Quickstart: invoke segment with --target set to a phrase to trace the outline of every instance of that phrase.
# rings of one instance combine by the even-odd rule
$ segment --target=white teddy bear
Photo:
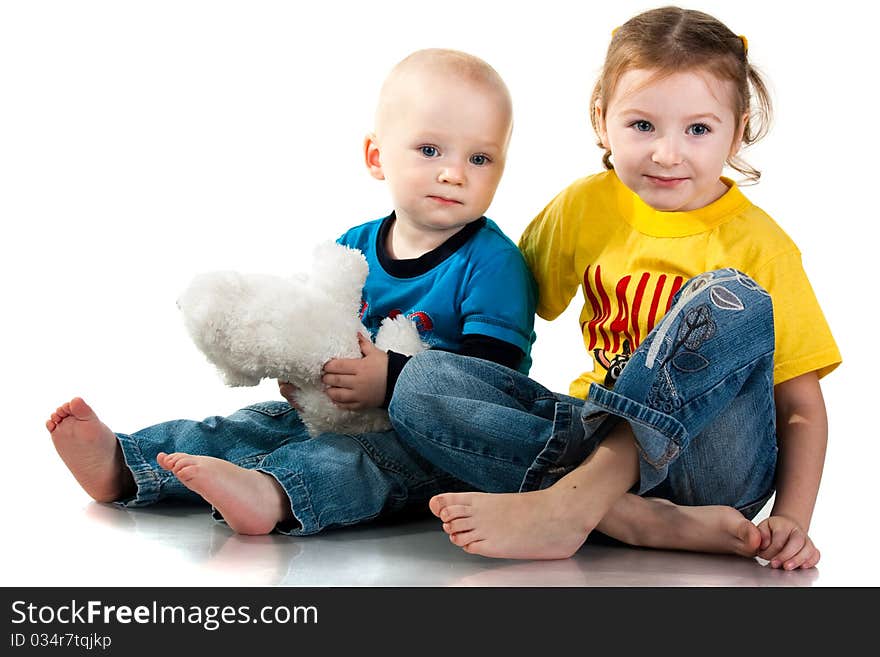
[[[357,334],[370,335],[359,319],[362,289],[368,273],[368,265],[361,251],[332,242],[319,245],[314,251],[312,273],[285,278],[267,275],[217,272],[198,275],[177,301],[192,339],[230,386],[255,386],[264,378],[289,381],[299,389],[296,399],[301,418],[312,436],[323,432],[358,433],[383,430],[390,427],[387,413],[380,409],[349,411],[337,407],[323,391],[322,368],[332,358],[361,358]],[[382,322],[374,342],[378,348],[413,356],[425,348],[412,321],[401,315]]]

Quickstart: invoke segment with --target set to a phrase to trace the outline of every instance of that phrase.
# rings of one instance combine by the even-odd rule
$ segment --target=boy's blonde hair
[[[382,118],[395,100],[395,90],[399,84],[409,76],[426,73],[443,74],[448,75],[489,88],[497,92],[501,103],[500,110],[512,115],[512,101],[508,87],[495,69],[479,57],[460,51],[449,49],[432,48],[415,51],[396,64],[382,85],[376,112],[376,124],[377,130]]]
[[[592,125],[599,135],[597,104],[605,117],[608,103],[621,76],[631,69],[657,70],[660,76],[681,72],[704,70],[720,80],[734,82],[734,113],[739,131],[742,116],[748,113],[743,136],[743,145],[747,146],[758,141],[767,133],[772,115],[772,104],[766,84],[757,70],[748,60],[748,48],[746,39],[735,34],[717,19],[703,12],[672,7],[664,7],[639,14],[614,31],[602,71],[592,93],[590,108]],[[760,172],[734,154],[726,161],[727,165],[745,175],[750,181],[755,182],[760,178]],[[603,163],[607,169],[613,169],[610,150],[605,149]]]

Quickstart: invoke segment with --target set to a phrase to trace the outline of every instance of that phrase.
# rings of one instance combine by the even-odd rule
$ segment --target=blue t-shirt
[[[483,218],[471,223],[436,249],[418,259],[408,260],[391,260],[386,252],[383,242],[394,220],[393,214],[388,217],[372,221],[350,229],[336,241],[363,252],[370,268],[363,291],[361,320],[374,335],[384,318],[403,314],[414,321],[424,342],[433,347],[457,352],[465,335],[488,336],[517,346],[525,355],[518,369],[527,375],[531,364],[530,352],[534,339],[534,316],[537,300],[537,286],[517,246],[489,219]]]

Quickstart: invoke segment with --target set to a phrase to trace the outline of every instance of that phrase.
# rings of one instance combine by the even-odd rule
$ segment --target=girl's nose
[[[654,150],[652,156],[652,161],[657,164],[665,167],[674,166],[680,164],[683,158],[682,151],[677,139],[668,136],[659,138],[654,142]]]

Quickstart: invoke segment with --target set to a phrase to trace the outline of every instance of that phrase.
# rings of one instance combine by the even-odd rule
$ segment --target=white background
[[[515,102],[515,128],[507,169],[489,214],[515,239],[550,198],[574,179],[602,168],[586,107],[612,28],[651,5],[641,2],[459,2],[205,2],[156,0],[149,2],[1,2],[0,9],[0,261],[4,311],[0,346],[5,453],[0,499],[12,536],[27,500],[42,500],[46,538],[51,541],[52,495],[83,496],[55,454],[42,423],[54,407],[76,395],[84,396],[114,430],[128,432],[164,419],[228,413],[247,403],[277,396],[273,383],[254,389],[225,389],[189,340],[174,304],[176,296],[197,272],[222,268],[283,274],[305,269],[311,245],[391,210],[386,188],[368,176],[361,159],[362,137],[370,129],[375,95],[387,70],[413,49],[455,47],[484,57],[506,78]],[[876,285],[877,166],[876,37],[877,9],[863,2],[787,3],[706,0],[697,5],[749,38],[751,59],[766,73],[777,105],[772,132],[746,158],[765,173],[759,185],[744,190],[800,244],[808,273],[844,356],[844,365],[823,381],[831,425],[827,463],[812,533],[823,554],[824,584],[878,584],[876,481]],[[553,325],[539,321],[532,376],[560,392],[587,364],[573,308]],[[30,530],[20,541],[40,540]]]

